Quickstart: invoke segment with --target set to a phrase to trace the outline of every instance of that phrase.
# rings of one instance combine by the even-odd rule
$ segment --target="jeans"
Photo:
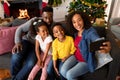
[[[88,72],[89,70],[87,64],[88,63],[82,62],[78,62],[75,57],[76,56],[72,56],[68,58],[64,63],[61,68],[60,72],[62,75],[63,76],[68,80],[77,80],[77,76],[78,77]]]
[[[49,79],[51,80],[55,80],[56,76],[53,65],[53,61],[51,59],[48,65],[47,71]]]
[[[49,79],[50,80],[66,80],[60,73],[60,77],[56,74],[53,66],[53,61],[52,59],[49,63],[47,70],[48,75]],[[64,63],[60,61],[62,60],[57,60],[57,67],[60,72],[61,67],[63,64]]]
[[[61,70],[61,66],[62,68],[63,62],[61,60],[57,60],[57,67],[59,71],[60,72]],[[66,80],[61,74],[61,72],[60,75],[61,80]]]
[[[23,46],[22,51],[21,51],[17,53],[12,54],[11,63],[11,68],[12,80],[26,80],[31,70],[35,64],[36,62],[36,58],[37,60],[35,53],[35,49],[34,45],[29,42],[25,40],[23,40],[22,43]]]

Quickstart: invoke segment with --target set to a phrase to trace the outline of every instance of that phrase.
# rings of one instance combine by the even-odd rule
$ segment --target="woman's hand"
[[[101,53],[109,53],[111,49],[111,45],[109,41],[106,42],[105,43],[104,41],[103,46],[100,47],[101,50],[98,51]]]
[[[22,44],[20,43],[16,43],[18,44],[15,44],[12,50],[13,55],[15,53],[16,53],[20,52],[22,49]]]

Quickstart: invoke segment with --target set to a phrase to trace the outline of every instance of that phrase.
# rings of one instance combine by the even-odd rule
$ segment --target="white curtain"
[[[107,16],[106,18],[105,16],[105,20],[108,22],[110,18],[120,17],[120,0],[106,0],[108,5],[105,11]]]
[[[120,17],[120,0],[115,0],[112,13],[111,17]]]
[[[4,10],[3,5],[0,0],[0,18],[2,18],[3,20],[4,16]]]

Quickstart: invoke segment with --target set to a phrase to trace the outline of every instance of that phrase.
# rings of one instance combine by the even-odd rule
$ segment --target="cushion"
[[[14,35],[17,28],[18,27],[0,27],[0,55],[11,51],[14,45]]]
[[[116,25],[112,25],[111,28],[112,33],[119,39],[120,39],[120,26]]]
[[[95,54],[97,58],[98,63],[97,61],[98,65],[97,63],[97,68],[95,69],[98,69],[105,65],[113,60],[113,59],[109,53],[105,54],[107,53],[100,53],[98,52]]]

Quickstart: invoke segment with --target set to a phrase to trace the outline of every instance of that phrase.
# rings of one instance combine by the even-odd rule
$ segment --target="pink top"
[[[81,52],[78,46],[78,45],[80,42],[82,38],[82,37],[77,36],[74,41],[74,42],[76,49],[75,56],[78,61],[83,62],[85,61],[82,56]]]

